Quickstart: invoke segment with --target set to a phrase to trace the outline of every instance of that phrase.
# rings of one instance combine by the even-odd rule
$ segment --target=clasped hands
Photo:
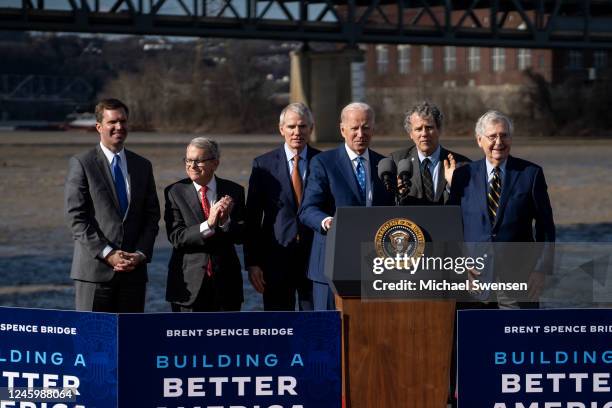
[[[135,269],[139,264],[143,263],[146,259],[145,255],[139,252],[130,253],[122,250],[112,250],[105,258],[106,262],[112,267],[115,272],[129,272]]]
[[[210,228],[224,225],[228,220],[234,204],[232,197],[225,195],[212,206],[207,221]]]

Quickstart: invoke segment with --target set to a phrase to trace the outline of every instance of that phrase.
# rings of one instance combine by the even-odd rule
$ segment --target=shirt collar
[[[284,143],[284,149],[287,161],[291,161],[295,155],[290,149],[287,144],[288,143]],[[306,145],[299,154],[301,160],[306,160],[307,158],[307,150],[308,146]]]
[[[415,147],[417,149],[417,153],[419,158],[419,162],[422,163],[422,162],[425,158],[429,158],[433,166],[436,167],[440,159],[440,151],[441,149],[439,144],[438,146],[434,152],[429,156],[425,156],[419,149]]]
[[[485,157],[485,161],[487,170],[487,176],[489,176],[492,174],[493,170],[496,166],[492,165]],[[507,162],[507,159],[498,166],[500,170],[501,174],[501,175],[505,174],[505,170]]]
[[[115,155],[115,153],[114,153],[100,142],[100,146],[103,152],[109,163],[112,163],[112,161]],[[125,150],[123,147],[118,153],[121,159],[122,163],[125,163],[126,158],[125,157]]]
[[[213,176],[207,185],[209,191],[216,194],[216,186],[217,188],[216,178],[217,177]],[[199,193],[202,186],[197,183],[194,181],[193,180],[193,184],[197,192]]]
[[[359,156],[359,155],[349,148],[347,144],[345,142],[345,148],[350,160],[353,161]],[[360,156],[364,158],[366,162],[369,162],[369,149],[366,149],[364,153]]]

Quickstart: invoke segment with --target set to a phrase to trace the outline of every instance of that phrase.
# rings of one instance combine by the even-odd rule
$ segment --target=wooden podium
[[[460,216],[457,207],[432,207],[405,207],[339,208],[334,219],[334,227],[329,232],[326,245],[326,274],[335,293],[336,308],[342,313],[343,359],[343,399],[346,408],[414,407],[419,408],[446,408],[448,400],[455,307],[454,300],[363,300],[360,295],[361,266],[356,247],[368,240],[372,241],[379,227],[391,218],[407,218],[419,225],[429,240],[462,241],[462,234]]]
[[[446,407],[448,398],[455,305],[454,301],[379,301],[363,302],[358,298],[343,298],[336,295],[336,308],[342,312],[343,336],[343,398],[347,408],[380,407],[400,407],[441,408]]]

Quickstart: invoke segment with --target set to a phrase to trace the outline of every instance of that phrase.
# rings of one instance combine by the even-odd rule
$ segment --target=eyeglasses
[[[491,143],[495,143],[499,137],[502,140],[500,141],[504,141],[510,138],[510,135],[506,133],[497,133],[499,134],[486,135],[482,135]]]
[[[211,160],[215,160],[214,156],[209,158],[198,160],[199,159],[193,160],[194,159],[183,158],[183,160],[184,164],[188,167],[192,167],[194,165],[198,167],[204,167],[206,163],[207,162]]]

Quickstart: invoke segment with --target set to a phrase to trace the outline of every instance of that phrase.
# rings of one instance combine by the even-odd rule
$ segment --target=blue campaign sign
[[[64,311],[10,308],[0,307],[0,374],[1,406],[31,408],[37,407],[112,408],[117,406],[117,316],[110,314],[99,314]],[[40,394],[43,388],[59,389],[64,387],[77,391],[68,393]],[[32,390],[29,394],[15,392],[19,388],[28,388]]]
[[[458,312],[458,402],[460,408],[612,408],[612,309],[558,309],[554,310],[467,310]]]
[[[341,331],[339,312],[243,312],[239,313],[176,313],[148,315],[123,315],[119,317],[120,336],[119,349],[120,372],[119,403],[121,407],[166,408],[225,407],[272,408],[339,408],[341,404]]]

